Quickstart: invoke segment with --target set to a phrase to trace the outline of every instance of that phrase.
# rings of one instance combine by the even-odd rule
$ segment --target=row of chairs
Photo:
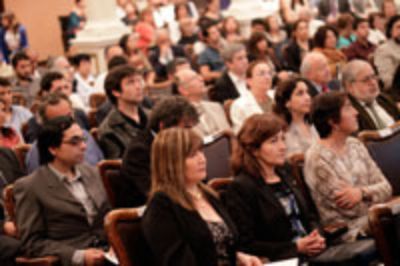
[[[114,249],[122,265],[144,265],[146,251],[142,244],[140,228],[140,217],[143,209],[135,208],[131,209],[120,209],[110,212],[105,219],[105,227],[110,243]],[[396,249],[397,245],[396,230],[396,221],[400,208],[400,199],[395,197],[392,201],[374,206],[369,212],[369,218],[372,232],[376,240],[377,246],[385,265],[393,265],[396,260]],[[231,151],[236,144],[233,136],[228,130],[206,139],[204,151],[209,163],[207,167],[207,179],[209,185],[218,191],[224,190],[233,180],[229,165],[229,159]],[[378,132],[362,132],[359,137],[366,145],[369,151],[393,186],[396,194],[396,187],[399,187],[399,177],[394,175],[397,171],[395,163],[384,164],[395,160],[394,151],[400,149],[400,123],[387,130]],[[98,166],[110,202],[115,208],[115,191],[118,191],[118,184],[122,160],[103,160]],[[316,210],[306,184],[303,177],[304,154],[289,157],[289,163],[292,164],[293,174],[306,199],[309,204],[309,208]],[[55,258],[51,256],[34,260],[43,264],[33,264],[28,258],[17,258],[18,265],[54,265]],[[6,203],[11,202],[6,208],[13,218],[15,217],[13,208],[12,185],[5,190]],[[24,161],[24,155],[30,148],[26,145],[15,150],[22,165]],[[127,251],[124,247],[131,247]]]

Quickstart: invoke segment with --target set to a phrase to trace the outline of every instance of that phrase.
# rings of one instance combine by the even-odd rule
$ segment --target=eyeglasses
[[[273,72],[269,71],[261,71],[257,73],[254,73],[254,76],[260,77],[265,76],[269,76],[270,78],[273,74]]]
[[[376,81],[378,80],[378,76],[376,74],[372,74],[372,75],[367,76],[364,78],[359,80],[355,80],[354,82],[358,82],[365,83],[372,81]]]
[[[63,141],[62,143],[64,144],[68,144],[73,146],[77,146],[81,144],[82,143],[86,143],[88,140],[89,139],[85,136],[75,136],[71,138],[71,139]]]

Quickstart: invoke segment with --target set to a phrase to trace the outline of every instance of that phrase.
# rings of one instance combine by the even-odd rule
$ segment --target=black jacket
[[[296,41],[293,39],[289,41],[289,43],[283,49],[283,55],[285,62],[285,69],[296,72],[299,72],[300,66],[302,61],[300,48]],[[310,41],[309,40],[309,45],[311,51],[312,46],[312,42]]]
[[[377,128],[373,120],[365,109],[353,96],[349,95],[349,98],[354,108],[358,111],[358,115],[359,131],[366,130],[377,130]],[[400,112],[395,103],[387,96],[383,94],[380,94],[376,99],[378,104],[396,121],[400,119]]]
[[[166,80],[168,77],[167,65],[164,64],[159,61],[160,53],[160,48],[157,46],[150,49],[148,58],[150,62],[154,69],[157,76],[157,80]],[[172,53],[174,57],[174,58],[181,57],[186,57],[183,49],[179,46],[171,46]]]
[[[240,95],[235,85],[229,76],[227,71],[224,71],[220,78],[216,80],[215,85],[211,88],[209,92],[209,96],[210,100],[215,101],[222,103],[226,100],[231,99],[235,99],[239,97]]]
[[[210,231],[207,224],[196,211],[189,211],[173,201],[164,193],[158,192],[154,196],[149,203],[143,218],[142,225],[145,238],[147,243],[150,248],[158,266],[217,266],[217,257],[216,248]],[[211,196],[207,196],[209,202],[224,221],[236,238],[237,234],[234,225],[218,200]],[[235,265],[235,245],[229,249],[230,265]]]
[[[150,161],[151,147],[154,137],[150,130],[143,131],[133,137],[127,148],[122,160],[121,177],[122,190],[116,197],[116,207],[136,207],[145,204],[150,187],[151,182],[150,175]]]
[[[253,177],[243,172],[237,176],[232,184],[223,195],[223,201],[237,227],[239,234],[239,242],[244,251],[256,255],[266,257],[272,260],[280,260],[298,256],[296,245],[292,240],[294,236],[291,230],[291,225],[290,221],[278,199],[274,195],[273,191],[264,181],[261,177]],[[279,169],[278,173],[281,178],[289,187],[295,196],[301,213],[301,220],[307,232],[312,231],[318,224],[314,216],[309,213],[301,193],[294,185],[294,180],[290,178],[289,169]]]

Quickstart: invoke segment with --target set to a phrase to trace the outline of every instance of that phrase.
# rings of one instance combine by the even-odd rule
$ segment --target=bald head
[[[198,73],[191,69],[182,69],[177,71],[175,75],[177,83],[178,91],[179,93],[190,101],[199,101],[203,99],[206,93],[206,89],[203,78]]]
[[[326,85],[332,78],[327,59],[322,53],[316,52],[310,52],[304,57],[302,63],[300,67],[300,72],[302,76],[317,84],[322,85]]]

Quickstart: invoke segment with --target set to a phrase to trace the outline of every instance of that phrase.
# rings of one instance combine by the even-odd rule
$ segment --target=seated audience
[[[339,36],[337,46],[338,49],[346,48],[346,47],[350,46],[350,44],[356,40],[356,36],[353,33],[353,29],[354,17],[349,13],[344,13],[339,16],[336,23],[339,34]]]
[[[1,52],[3,56],[2,60],[4,60],[8,63],[10,62],[10,58],[16,53],[23,50],[28,47],[28,39],[26,29],[18,20],[16,16],[13,12],[9,11],[3,13],[1,17],[1,22],[2,28],[0,34],[0,44]]]
[[[134,32],[138,33],[139,37],[137,43],[137,48],[141,50],[143,54],[147,55],[147,51],[150,46],[154,40],[155,28],[152,11],[151,7],[146,7],[140,14],[138,23],[134,26]]]
[[[230,128],[229,122],[227,120],[223,107],[218,103],[204,100],[207,90],[201,75],[194,71],[189,69],[184,69],[176,72],[176,81],[179,94],[187,99],[196,109],[199,116],[199,123],[193,128],[196,133],[203,137],[217,133]]]
[[[337,84],[333,82],[331,74],[329,67],[328,61],[324,55],[318,52],[312,52],[307,54],[303,60],[300,69],[301,76],[307,79],[309,83],[309,92],[312,97],[320,93],[325,92],[336,89],[339,89]]]
[[[373,58],[373,54],[376,48],[375,45],[368,41],[369,31],[369,24],[367,19],[355,19],[353,25],[353,29],[356,39],[351,45],[343,49],[343,51],[349,61],[355,59],[360,59],[372,62]]]
[[[238,236],[233,223],[219,201],[217,194],[201,182],[206,178],[206,158],[201,150],[202,144],[202,139],[189,129],[172,128],[159,132],[152,145],[152,162],[151,167],[152,185],[149,197],[149,202],[144,215],[142,224],[145,238],[150,248],[157,265],[166,265],[170,264],[177,265],[227,265],[262,266],[261,261],[256,257],[238,251],[237,242]]]
[[[14,148],[15,147],[19,144],[23,143],[22,137],[20,136],[14,128],[7,126],[6,125],[7,117],[6,106],[6,102],[2,99],[0,97],[0,147]]]
[[[51,97],[48,99],[49,105],[53,106],[52,110],[55,114],[62,115],[72,115],[81,128],[88,131],[90,129],[88,119],[83,110],[77,109],[72,108],[72,104],[67,96],[60,93],[53,93]],[[37,117],[33,116],[27,122],[27,128],[25,132],[23,132],[25,141],[28,143],[32,143],[36,140],[40,130],[43,121],[41,120],[45,114],[41,114],[39,113]],[[43,106],[46,101],[43,99],[41,99],[41,103]]]
[[[75,85],[74,89],[80,97],[85,106],[89,106],[89,98],[92,93],[97,92],[94,86],[95,84],[95,79],[92,73],[92,66],[91,59],[89,54],[77,54],[72,58],[72,63],[75,69],[74,80],[74,85]]]
[[[147,122],[147,116],[144,110],[140,105],[143,99],[143,80],[142,75],[133,68],[127,65],[122,65],[111,70],[106,77],[105,86],[107,96],[109,101],[114,105],[112,109],[108,114],[99,127],[99,143],[104,153],[105,158],[110,159],[122,158],[125,150],[132,138],[145,129]]]
[[[337,78],[340,70],[343,64],[344,65],[347,60],[346,56],[343,52],[336,48],[338,34],[334,27],[328,26],[321,26],[317,31],[314,36],[313,46],[314,45],[313,51],[322,53],[327,59],[331,77]]]
[[[118,44],[113,44],[105,47],[104,52],[104,56],[107,66],[107,70],[100,73],[98,75],[96,78],[94,86],[95,90],[100,93],[105,93],[104,82],[105,84],[105,79],[107,75],[109,70],[108,65],[113,58],[116,57],[120,57],[124,56],[124,51],[120,45]]]
[[[393,0],[382,0],[381,10],[383,13],[385,20],[388,21],[394,16],[396,16],[398,13],[396,5],[399,5]]]
[[[6,119],[5,124],[6,126],[11,128],[14,130],[22,137],[22,126],[29,121],[28,120],[32,118],[32,113],[26,108],[22,106],[12,104],[12,97],[11,86],[10,82],[6,79],[0,77],[0,100],[3,101]]]
[[[265,60],[273,71],[276,72],[282,68],[281,64],[280,63],[269,46],[267,39],[264,33],[259,32],[255,32],[253,33],[252,33],[247,43],[248,55],[249,61],[251,62],[257,60]]]
[[[254,114],[266,113],[272,110],[273,99],[268,94],[268,92],[271,88],[272,82],[272,72],[268,65],[265,61],[255,61],[248,67],[246,75],[250,93],[245,94],[233,102],[230,108],[230,115],[234,132],[238,132],[241,126],[246,119],[247,118]]]
[[[379,76],[382,81],[384,85],[384,89],[386,90],[390,89],[392,82],[396,69],[400,64],[400,15],[397,15],[390,18],[386,25],[386,31],[387,41],[381,45],[377,48],[374,54],[374,64],[378,72]]]
[[[0,265],[5,266],[15,266],[15,256],[19,253],[20,245],[20,241],[16,239],[17,233],[16,227],[14,222],[10,221],[8,216],[4,209],[3,197],[0,197]],[[11,149],[5,148],[0,146],[0,192],[3,196],[3,190],[7,185],[12,184],[16,180],[25,174],[22,170],[19,162],[15,154]]]
[[[72,89],[72,81],[68,79],[68,75],[65,70],[63,72],[53,71],[48,72],[44,74],[41,80],[40,85],[40,89],[39,93],[40,97],[44,97],[51,93],[61,93],[67,96],[71,102],[73,109],[78,109],[85,112],[85,113],[90,109],[85,105],[82,100],[77,93],[73,93]]]
[[[360,60],[353,60],[344,67],[342,77],[343,86],[349,94],[350,101],[358,113],[357,117],[359,125],[359,130],[372,130],[383,129],[391,125],[396,121],[400,119],[400,111],[394,102],[386,95],[380,92],[377,75],[372,67],[368,62]]]
[[[282,44],[286,42],[287,40],[287,32],[282,29],[280,24],[276,15],[271,15],[265,18],[265,35],[268,41],[274,49],[278,47],[280,48]]]
[[[275,101],[274,112],[282,117],[287,122],[288,126],[285,136],[286,150],[286,156],[290,157],[291,155],[305,153],[310,146],[320,138],[315,128],[310,122],[309,115],[311,107],[311,98],[306,80],[299,78],[292,78],[279,84],[275,96]]]
[[[357,112],[344,92],[330,92],[316,96],[314,100],[311,114],[312,120],[320,136],[321,140],[310,147],[306,154],[304,171],[305,179],[317,208],[323,225],[341,222],[346,223],[350,230],[342,238],[347,241],[353,241],[369,234],[367,213],[372,204],[384,202],[389,199],[392,194],[392,188],[369,154],[365,146],[358,140],[350,136],[358,130]]]
[[[385,20],[383,14],[379,12],[373,12],[369,14],[369,19],[368,17],[370,30],[369,29],[368,41],[374,45],[377,46],[385,42],[386,41],[385,28]]]
[[[156,75],[156,81],[164,81],[168,79],[167,66],[170,63],[177,57],[185,57],[185,54],[182,48],[179,46],[172,45],[169,35],[168,30],[164,29],[157,29],[155,37],[155,47],[149,50],[149,59],[151,64],[155,71]]]
[[[320,235],[316,221],[309,211],[300,191],[293,184],[293,178],[290,171],[284,165],[285,161],[286,147],[284,139],[284,122],[272,114],[256,114],[246,120],[238,135],[238,144],[232,155],[232,165],[235,177],[233,182],[223,195],[224,202],[238,229],[239,235],[239,246],[243,245],[244,250],[251,254],[268,258],[272,261],[286,259],[299,256],[316,256],[326,248],[325,238]]]
[[[222,28],[221,32],[223,37],[228,43],[232,43],[244,41],[245,40],[243,35],[241,34],[239,21],[233,16],[227,16],[222,22]]]
[[[214,86],[210,88],[209,95],[211,100],[216,101],[223,103],[229,99],[233,99],[237,98],[242,95],[248,93],[248,90],[246,82],[246,71],[248,67],[248,62],[246,50],[244,44],[235,43],[226,45],[221,54],[227,68],[222,74],[216,81]]]
[[[86,13],[85,11],[86,5],[84,0],[74,0],[74,4],[72,9],[69,15],[68,20],[67,31],[69,40],[70,39],[75,38],[77,33],[83,29],[86,24],[87,16],[86,18]]]
[[[222,48],[222,38],[217,24],[213,23],[208,23],[202,30],[202,35],[204,39],[206,44],[206,48],[199,55],[197,63],[198,64],[200,73],[203,77],[206,82],[212,82],[219,78],[221,74],[224,69],[224,62],[221,56],[220,51]]]
[[[44,98],[38,108],[38,119],[42,123],[36,125],[37,134],[39,134],[42,127],[42,124],[54,118],[61,116],[69,116],[74,118],[74,119],[78,117],[72,108],[71,103],[65,95],[59,94],[50,94],[48,97]],[[95,165],[104,158],[103,154],[95,140],[89,132],[76,120],[76,122],[82,130],[84,135],[87,140],[86,147],[84,155],[85,162],[93,166],[97,166]],[[40,155],[39,150],[38,143],[35,138],[29,151],[26,156],[26,164],[28,173],[31,173],[35,170],[40,166]]]
[[[86,147],[84,134],[77,123],[70,117],[58,117],[45,123],[38,139],[38,144],[42,166],[29,176],[20,179],[15,183],[14,192],[16,203],[16,220],[23,251],[28,256],[33,256],[37,257],[51,255],[59,257],[62,265],[100,265],[104,259],[104,250],[107,246],[103,224],[105,214],[110,210],[105,191],[99,175],[96,169],[82,163],[83,161]]]
[[[28,55],[24,52],[18,52],[11,57],[11,62],[15,75],[11,82],[12,86],[12,92],[21,93],[24,98],[26,102],[26,106],[29,108],[33,103],[39,90],[39,80],[33,77],[34,72],[33,65]]]
[[[287,70],[298,72],[301,64],[302,60],[305,56],[311,49],[312,44],[309,39],[308,28],[308,23],[304,20],[298,20],[293,26],[291,33],[291,38],[287,45],[283,49],[283,56]]]
[[[116,198],[116,207],[136,207],[145,204],[147,199],[151,184],[150,169],[151,145],[157,133],[167,128],[174,127],[182,127],[186,128],[195,126],[199,121],[196,109],[183,97],[174,97],[170,96],[163,99],[155,105],[151,113],[147,129],[134,137],[130,142],[123,157],[121,172],[121,184],[124,184],[121,191]]]
[[[280,9],[280,13],[285,24],[286,24],[290,25],[295,23],[299,19],[300,13],[303,9],[310,9],[309,1],[307,0],[280,0],[279,3]]]

